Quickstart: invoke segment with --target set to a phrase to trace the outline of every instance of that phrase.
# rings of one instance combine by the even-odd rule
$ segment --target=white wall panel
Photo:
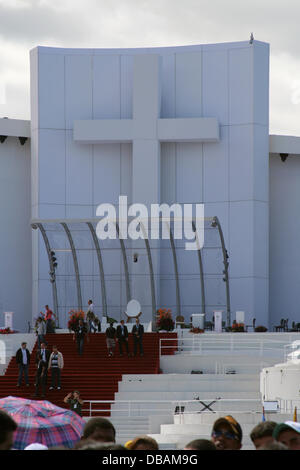
[[[65,58],[65,77],[66,83],[65,102],[66,124],[66,129],[73,129],[73,124],[74,120],[83,119],[92,119],[92,57],[88,55],[67,55]]]
[[[88,145],[81,145],[74,142],[72,136],[72,132],[67,132],[66,137],[66,204],[74,204],[78,205],[83,204],[91,205],[93,202],[93,190],[92,192],[93,184],[93,163],[92,146]]]
[[[253,58],[252,50],[249,46],[245,48],[232,50],[229,51],[229,121],[231,125],[244,124],[253,123]]]
[[[208,117],[216,117],[221,125],[227,125],[229,122],[229,112],[228,99],[229,95],[228,90],[228,50],[212,50],[203,52],[203,116]]]
[[[109,203],[114,204],[118,204],[119,200],[119,195],[121,194],[120,187],[121,174],[120,173],[121,165],[120,144],[103,144],[103,145],[94,145],[93,184],[93,190],[94,204]]]
[[[93,119],[119,119],[120,117],[120,56],[116,55],[97,55],[93,57]]]
[[[39,78],[38,82],[39,98],[38,104],[39,114],[39,128],[52,129],[64,129],[65,127],[65,59],[63,55],[46,54],[40,53],[38,56]]]
[[[175,66],[176,74],[176,117],[202,117],[202,58],[202,52],[186,52],[184,53],[177,53]]]
[[[201,203],[203,200],[203,163],[202,144],[197,143],[181,144],[177,144],[177,166],[176,170],[177,202],[182,203]]]
[[[203,180],[204,192],[204,202],[208,202],[229,201],[229,127],[220,127],[220,143],[203,143],[203,160],[204,176]]]
[[[58,130],[40,130],[39,135],[39,146],[38,155],[39,161],[38,165],[39,169],[39,203],[56,204],[65,204],[66,200],[65,195],[66,167],[65,148],[65,132]]]

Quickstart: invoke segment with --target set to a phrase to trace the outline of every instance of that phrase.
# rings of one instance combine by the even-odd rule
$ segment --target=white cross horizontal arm
[[[213,118],[178,118],[174,119],[157,119],[157,140],[161,142],[219,142],[219,125],[217,119]],[[74,121],[74,140],[81,143],[93,144],[102,143],[133,142],[136,133],[134,128],[135,120],[127,119],[118,120],[112,119],[102,120],[80,120]]]
[[[175,119],[159,119],[157,125],[158,125],[157,132],[159,141],[164,142],[219,142],[219,125],[216,118],[177,118]]]
[[[129,119],[104,119],[102,120],[80,120],[74,121],[74,127],[73,132],[74,140],[81,143],[93,144],[102,143],[117,143],[133,142],[133,120]]]

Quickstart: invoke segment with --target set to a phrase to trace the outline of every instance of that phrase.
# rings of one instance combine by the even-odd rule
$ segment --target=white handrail
[[[135,410],[132,405],[139,404],[169,404],[170,406],[163,409],[159,409],[160,412],[173,410],[173,414],[183,414],[182,407],[186,408],[186,404],[195,404],[203,406],[201,402],[207,402],[208,406],[211,402],[216,401],[212,406],[221,403],[262,403],[261,399],[239,399],[231,398],[233,399],[213,398],[202,398],[198,400],[148,400],[117,400],[119,401],[111,400],[86,400],[83,402],[89,404],[88,408],[83,408],[81,412],[89,412],[89,417],[92,417],[92,413],[106,413],[126,411],[124,408],[114,409],[113,410],[108,408],[92,409],[92,404],[111,404],[109,405],[127,404],[127,417],[148,416],[150,411],[157,411],[157,407],[151,408],[146,408],[142,407],[141,409]],[[146,414],[133,415],[133,411],[138,411]],[[185,414],[196,412],[194,411],[184,411]],[[178,412],[174,413],[177,406]],[[234,411],[234,413],[239,413],[239,411]],[[226,410],[226,412],[230,412],[230,410]],[[214,412],[219,410],[213,410]],[[205,410],[200,412],[206,412]],[[199,410],[196,411],[198,414]]]
[[[232,351],[237,350],[256,350],[262,357],[265,351],[280,351],[285,357],[286,341],[280,340],[265,339],[261,340],[257,339],[244,339],[236,338],[232,335],[228,339],[216,338],[212,341],[211,337],[196,337],[194,334],[192,338],[160,338],[159,349],[160,357],[162,356],[162,352],[169,349],[176,349],[182,352],[192,352],[199,351],[200,354],[206,349],[210,351],[212,350],[216,351],[219,349]],[[161,344],[163,340],[164,344]]]

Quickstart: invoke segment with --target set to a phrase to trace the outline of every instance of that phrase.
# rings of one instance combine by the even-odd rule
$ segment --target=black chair
[[[204,325],[205,330],[207,330],[212,331],[213,329],[213,323],[210,321],[206,321]]]
[[[281,318],[280,325],[278,325],[274,326],[274,329],[276,332],[285,331],[285,321],[286,320],[282,319]]]
[[[288,329],[288,320],[287,318],[284,322],[284,331],[286,332],[290,331]]]

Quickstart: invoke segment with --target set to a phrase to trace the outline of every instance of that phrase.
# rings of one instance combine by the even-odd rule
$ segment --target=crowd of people
[[[73,445],[73,450],[140,450],[159,451],[159,445],[154,439],[146,435],[138,436],[127,442],[123,445],[116,443],[116,431],[111,421],[106,418],[100,417],[95,417],[87,421],[84,427],[82,435]],[[256,450],[300,450],[300,423],[291,421],[287,421],[284,423],[277,423],[270,421],[263,421],[254,427],[250,434],[250,437]],[[183,450],[191,451],[212,450],[242,450],[243,431],[240,425],[233,416],[228,415],[217,419],[213,424],[210,439],[196,439],[186,444]],[[0,409],[0,450],[13,450],[14,443],[13,438],[14,433],[17,429],[17,424],[9,414]],[[46,446],[38,442],[34,442],[27,445],[24,450],[47,450]],[[74,404],[80,401],[78,392],[74,392],[74,396],[68,395],[65,399],[66,402]],[[69,450],[62,447],[53,447],[48,450]]]
[[[116,329],[111,321],[105,332],[106,338],[106,343],[109,357],[113,357],[115,354],[116,342],[119,346],[119,355],[123,357],[123,345],[125,349],[127,356],[136,356],[138,352],[140,356],[144,356],[143,341],[144,328],[137,316],[136,322],[132,329],[133,341],[133,353],[129,352],[128,335],[128,328],[122,319]],[[84,318],[79,319],[77,323],[72,328],[74,341],[76,341],[78,355],[82,356],[84,351],[85,336],[91,333],[101,332],[101,325],[99,319],[94,312],[94,305],[91,298],[88,302],[88,309]],[[48,304],[45,307],[45,313],[41,312],[37,318],[35,328],[39,348],[46,343],[45,338],[45,334],[55,332],[55,314],[50,310]],[[28,372],[26,367],[24,368],[24,375]],[[22,361],[18,362],[20,365]]]
[[[37,320],[36,329],[38,340],[38,348],[35,360],[37,370],[35,380],[35,392],[34,397],[38,397],[41,387],[42,397],[45,398],[48,372],[51,371],[51,384],[48,390],[61,389],[61,371],[64,366],[63,355],[54,344],[51,353],[47,348],[45,334],[53,331],[53,313],[47,305],[45,315],[41,313]],[[112,423],[107,418],[91,418],[86,424],[81,438],[73,448],[77,450],[116,450],[120,449],[137,450],[159,450],[159,444],[149,436],[137,436],[123,446],[115,442],[116,432]],[[300,423],[292,421],[281,423],[270,421],[263,421],[254,427],[250,434],[251,440],[256,450],[300,450]],[[210,439],[196,439],[186,444],[183,450],[242,450],[243,430],[234,417],[228,415],[217,419],[213,424]],[[112,322],[106,330],[106,343],[109,357],[114,357],[117,342],[119,346],[119,355],[123,356],[123,347],[129,357],[131,355],[128,343],[128,330],[123,319],[115,329]],[[88,300],[88,309],[85,320],[80,319],[73,332],[77,345],[78,355],[83,355],[85,334],[99,332],[99,325],[95,322],[95,318],[92,300]],[[13,448],[13,433],[17,429],[17,425],[7,413],[0,411],[0,450]],[[31,359],[31,355],[24,341],[16,354],[16,359],[19,369],[17,388],[21,386],[23,376],[27,387],[29,386],[28,377],[28,369]],[[133,355],[137,356],[137,350],[143,357],[143,339],[144,329],[137,318],[132,330],[133,338]],[[69,405],[71,410],[81,416],[83,401],[78,390],[65,395],[64,402]],[[27,450],[48,448],[39,443],[31,443]]]

